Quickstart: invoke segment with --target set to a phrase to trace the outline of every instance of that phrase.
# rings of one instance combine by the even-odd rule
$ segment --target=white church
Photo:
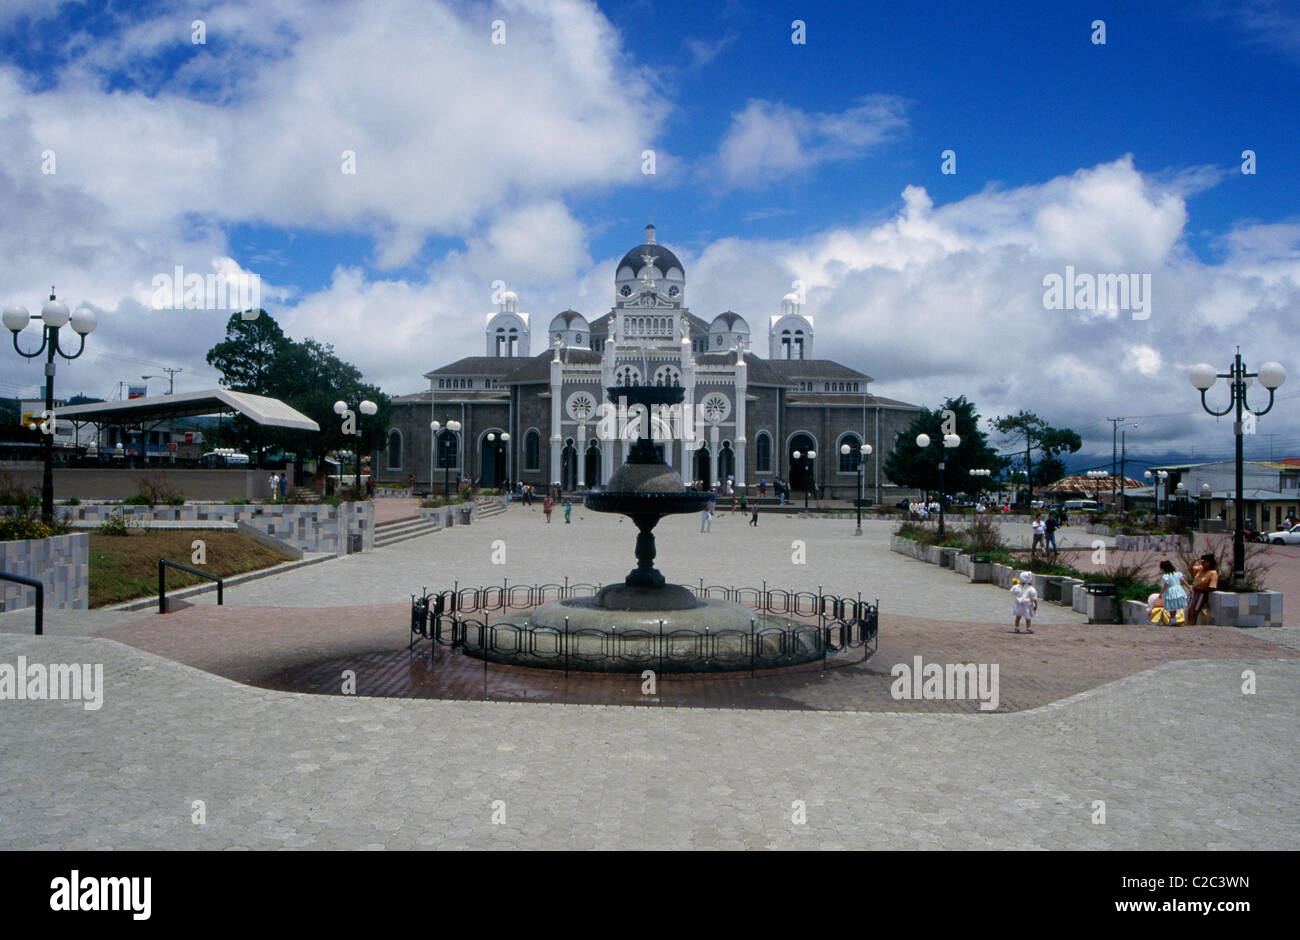
[[[610,422],[601,423],[607,388],[620,385],[681,385],[684,389],[685,411],[700,421],[657,421],[653,433],[665,459],[688,481],[708,486],[728,478],[748,487],[782,478],[797,492],[812,486],[826,495],[852,496],[857,482],[860,443],[874,447],[864,469],[869,494],[888,482],[880,476],[880,461],[919,408],[870,393],[870,376],[833,360],[815,358],[814,317],[789,293],[767,320],[766,357],[754,353],[748,319],[727,309],[707,321],[689,311],[685,267],[648,224],[642,244],[628,251],[617,266],[610,310],[591,320],[572,308],[552,316],[544,337],[534,337],[534,316],[519,310],[518,296],[507,290],[485,320],[485,355],[462,359],[427,372],[428,390],[397,397],[385,446],[375,454],[377,481],[417,480],[417,488],[440,492],[446,480],[460,476],[490,488],[509,481],[525,481],[540,489],[556,483],[567,493],[601,488],[624,459],[631,442],[609,432]]]

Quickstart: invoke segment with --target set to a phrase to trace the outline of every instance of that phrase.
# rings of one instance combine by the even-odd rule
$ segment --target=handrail
[[[39,636],[43,634],[44,585],[42,581],[23,576],[0,571],[0,580],[5,580],[36,588],[35,623],[35,635]]]
[[[165,568],[169,567],[196,575],[217,583],[217,605],[223,605],[223,579],[219,577],[195,568],[160,557],[158,565],[158,579],[159,613],[163,614],[167,613],[165,591]]]

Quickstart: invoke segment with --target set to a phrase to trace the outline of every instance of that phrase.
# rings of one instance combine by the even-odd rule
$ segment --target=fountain
[[[643,636],[656,629],[661,635],[714,632],[749,632],[769,626],[770,617],[733,601],[714,598],[700,598],[684,585],[669,583],[654,566],[656,551],[653,529],[665,515],[699,512],[713,497],[712,493],[687,491],[679,474],[659,457],[653,437],[652,407],[680,405],[685,397],[681,386],[617,386],[606,389],[612,403],[625,398],[628,412],[639,411],[638,438],[625,463],[611,476],[606,491],[587,494],[585,505],[592,511],[627,515],[638,528],[635,552],[638,564],[621,583],[604,586],[594,596],[570,598],[542,604],[528,617],[531,628],[562,628],[567,632],[590,630],[614,635]]]

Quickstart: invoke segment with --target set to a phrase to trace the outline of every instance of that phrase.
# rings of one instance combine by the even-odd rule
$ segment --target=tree
[[[1033,464],[1033,450],[1038,450],[1044,461],[1055,461],[1055,465],[1049,464],[1053,471],[1059,466],[1058,480],[1064,473],[1064,466],[1057,456],[1065,452],[1075,453],[1083,446],[1080,436],[1071,429],[1052,427],[1034,413],[1022,410],[1013,415],[1000,417],[990,422],[993,429],[1006,436],[1007,443],[1022,447],[1025,458],[1025,468],[1029,475],[1029,495],[1032,500],[1034,482],[1040,482],[1045,474],[1035,472]]]
[[[1048,485],[1064,477],[1066,473],[1065,463],[1056,456],[1041,458],[1034,467],[1034,483],[1040,487]]]
[[[898,485],[927,491],[940,489],[939,451],[943,449],[945,464],[944,479],[948,492],[975,492],[988,485],[984,478],[969,476],[970,469],[989,469],[998,474],[1006,462],[987,442],[987,437],[979,428],[980,417],[973,404],[963,396],[948,399],[936,410],[922,409],[904,431],[900,432],[882,468],[889,479]],[[945,411],[952,411],[954,418],[955,431],[961,438],[961,445],[949,450],[942,447]],[[932,443],[924,452],[916,445],[916,436],[922,433],[929,434]]]
[[[209,350],[206,360],[222,373],[222,385],[235,390],[279,399],[320,424],[320,434],[309,436],[300,431],[261,427],[239,415],[228,427],[230,437],[259,454],[267,448],[277,448],[318,459],[335,449],[355,449],[363,454],[383,438],[391,416],[391,400],[375,386],[363,382],[359,369],[335,356],[332,346],[309,338],[299,343],[289,339],[271,316],[260,310],[257,319],[247,320],[237,313],[228,321],[226,339]],[[362,420],[363,441],[342,433],[342,420],[332,411],[335,401],[344,400],[354,411],[361,400],[368,398],[379,406],[376,415]]]

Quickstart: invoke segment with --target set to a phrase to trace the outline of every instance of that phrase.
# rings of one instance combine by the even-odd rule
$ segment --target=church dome
[[[575,330],[589,332],[589,324],[583,315],[574,310],[570,309],[559,313],[551,322],[549,331],[553,333],[562,331]]]
[[[674,253],[665,247],[657,243],[654,225],[647,225],[645,243],[627,252],[617,266],[620,277],[625,268],[631,269],[633,277],[638,276],[646,265],[643,255],[654,258],[653,264],[663,276],[668,276],[670,271],[675,268],[677,270],[676,279],[684,279],[684,267]]]
[[[733,311],[728,310],[717,316],[711,323],[709,329],[710,333],[739,333],[748,334],[750,330],[747,323],[743,317]]]

